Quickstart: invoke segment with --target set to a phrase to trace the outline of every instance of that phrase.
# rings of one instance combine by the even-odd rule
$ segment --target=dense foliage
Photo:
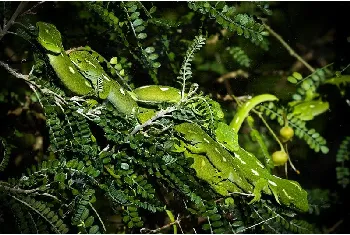
[[[349,114],[348,85],[350,81],[348,59],[341,53],[329,52],[328,43],[333,42],[333,36],[310,30],[323,36],[315,45],[306,43],[309,38],[295,42],[294,33],[308,31],[291,23],[291,33],[280,27],[288,20],[284,13],[306,5],[266,2],[193,2],[3,2],[0,13],[3,23],[0,29],[0,42],[3,49],[0,55],[0,121],[4,124],[0,132],[0,232],[5,233],[263,233],[316,233],[346,232],[346,221],[349,217],[346,199],[350,181],[349,164],[350,136],[346,130]],[[240,193],[223,196],[211,187],[211,183],[200,177],[191,157],[173,149],[179,144],[180,137],[172,127],[185,122],[196,123],[213,138],[218,122],[230,123],[241,108],[253,97],[267,93],[274,94],[279,100],[263,102],[251,109],[238,133],[240,146],[254,155],[273,175],[297,181],[308,193],[309,210],[305,213],[277,202],[273,196],[263,194],[259,201],[250,204],[249,194]],[[166,85],[179,89],[181,98],[178,102],[153,102],[140,104],[145,111],[138,116],[121,114],[109,101],[95,95],[78,96],[64,86],[40,42],[36,25],[38,21],[54,24],[62,35],[63,46],[68,53],[82,48],[90,53],[101,65],[106,73],[129,92],[144,85]],[[301,24],[307,25],[307,13],[303,13]],[[276,25],[286,38],[279,35],[271,25]],[[333,30],[330,25],[320,26],[320,30]],[[102,81],[97,80],[98,89],[103,89]],[[347,208],[339,214],[339,208]]]

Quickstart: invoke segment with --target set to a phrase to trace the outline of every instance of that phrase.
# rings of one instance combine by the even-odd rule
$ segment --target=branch
[[[298,60],[306,67],[312,72],[313,72],[316,70],[309,64],[300,56],[287,44],[282,37],[266,24],[262,21],[262,22],[264,26],[279,42],[286,48],[290,55],[294,57]]]
[[[40,190],[40,188],[38,188],[27,190],[18,188],[14,188],[3,185],[0,182],[0,187],[8,191],[15,193],[19,193],[30,194],[36,192]]]
[[[20,13],[25,7],[28,3],[29,2],[22,1],[19,5],[14,13],[10,19],[1,31],[0,34],[0,40],[2,39],[5,34],[6,34],[9,29],[14,23],[16,19]]]
[[[38,3],[26,11],[20,16],[23,16],[29,14],[36,14],[31,11],[34,9],[45,2],[46,1],[42,1]]]
[[[181,220],[186,219],[184,218],[188,218],[191,216],[187,216],[183,218],[178,218],[174,221],[167,224],[159,228],[155,229],[151,230],[153,229],[144,228],[140,229],[140,232],[143,233],[149,233],[147,234],[153,233],[151,234],[155,233],[159,233],[161,231],[174,225],[180,225]]]
[[[155,115],[150,119],[145,122],[144,124],[135,126],[134,130],[131,133],[131,135],[133,135],[145,127],[150,125],[156,120],[159,118],[164,117],[165,115],[170,113],[176,110],[176,107],[172,106],[164,110],[161,110]]]
[[[23,79],[27,81],[28,81],[29,76],[27,75],[22,74],[17,72],[13,69],[7,64],[1,61],[0,60],[0,65],[6,69],[9,73],[18,78]]]

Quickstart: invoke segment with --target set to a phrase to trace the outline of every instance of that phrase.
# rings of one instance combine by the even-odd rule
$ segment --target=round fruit
[[[287,162],[288,158],[288,154],[284,151],[277,151],[272,154],[272,159],[274,163],[275,166],[279,166],[283,165]]]
[[[280,134],[282,138],[282,141],[285,142],[289,141],[294,135],[294,131],[291,127],[287,126],[285,126],[280,129]]]

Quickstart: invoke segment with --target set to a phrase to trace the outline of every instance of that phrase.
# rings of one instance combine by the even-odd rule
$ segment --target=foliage
[[[250,78],[263,72],[256,70],[258,58],[276,48],[270,46],[265,18],[273,17],[268,2],[193,2],[175,4],[180,13],[169,13],[163,3],[143,2],[90,2],[58,3],[51,8],[46,4],[31,5],[17,20],[21,23],[15,24],[8,21],[16,10],[16,3],[5,3],[3,19],[13,31],[5,31],[5,27],[0,28],[5,48],[17,48],[19,43],[26,48],[21,73],[14,70],[17,61],[2,66],[7,89],[0,88],[0,96],[1,120],[12,121],[0,135],[0,231],[14,233],[173,233],[178,227],[185,233],[197,232],[214,233],[318,233],[322,224],[314,221],[330,204],[329,191],[309,190],[310,214],[304,214],[280,204],[270,195],[263,195],[260,201],[249,205],[251,194],[237,193],[223,198],[205,181],[198,178],[192,165],[194,160],[173,149],[179,144],[179,137],[172,127],[183,122],[198,123],[213,139],[217,124],[222,121],[228,121],[239,108],[242,98],[235,95],[245,93],[239,82],[225,80],[226,96],[222,99],[221,91],[207,95],[203,90],[214,85],[213,76],[249,74]],[[155,110],[155,114],[145,123],[141,123],[136,115],[125,116],[117,111],[111,103],[92,96],[75,96],[63,86],[51,66],[46,54],[37,41],[36,21],[45,21],[55,24],[62,34],[64,44],[90,51],[110,77],[129,90],[149,83],[176,86],[182,94],[179,103],[160,103],[140,104],[141,108]],[[326,141],[323,130],[312,121],[300,119],[290,103],[312,101],[320,98],[332,102],[327,92],[321,89],[334,74],[329,65],[317,69],[304,78],[296,69],[287,79],[295,92],[290,92],[279,101],[261,104],[253,109],[247,118],[251,139],[243,137],[247,130],[242,128],[239,140],[245,148],[255,154],[273,174],[284,177],[271,160],[271,150],[280,147],[292,149],[289,144],[300,143],[292,139],[284,146],[276,136],[281,126],[290,126],[300,141],[306,143],[304,150],[312,149],[317,153],[330,154],[331,141]],[[349,182],[348,159],[349,137],[343,140],[336,154],[338,183],[345,188]],[[32,143],[28,144],[29,153],[23,161],[17,161],[23,152],[20,138],[27,134],[44,139],[38,149]],[[55,9],[69,10],[69,14],[79,15],[69,24],[60,17],[45,15]],[[301,159],[293,148],[288,155],[298,159],[300,167],[311,159],[307,154]],[[259,78],[260,86],[267,92],[268,85]],[[302,175],[297,179],[303,187],[313,187],[303,183]],[[236,100],[235,106],[227,103],[232,97]],[[236,72],[236,65],[247,70]],[[0,61],[12,61],[1,55]],[[29,127],[21,123],[35,123]],[[32,12],[39,13],[34,17],[30,16]]]
[[[338,184],[342,186],[344,188],[348,187],[347,186],[350,182],[350,174],[349,169],[346,165],[346,164],[349,160],[349,151],[350,137],[346,137],[342,142],[337,152],[336,159],[337,163],[339,164],[336,169],[337,178],[338,180]]]

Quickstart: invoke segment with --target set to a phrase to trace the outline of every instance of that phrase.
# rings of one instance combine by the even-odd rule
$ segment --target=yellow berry
[[[287,162],[288,158],[288,154],[286,152],[282,151],[277,151],[272,154],[272,159],[274,163],[275,166],[279,166],[283,165]]]
[[[282,138],[282,141],[285,142],[289,141],[294,135],[294,131],[291,127],[287,126],[285,126],[280,129],[280,134]]]

